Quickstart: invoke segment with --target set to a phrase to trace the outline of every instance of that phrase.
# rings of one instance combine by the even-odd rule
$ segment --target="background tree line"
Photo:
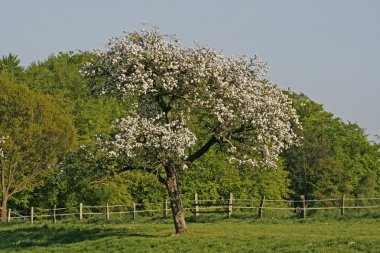
[[[10,193],[6,180],[2,181],[2,199],[7,198],[7,205],[18,210],[29,206],[50,207],[54,205],[63,206],[75,206],[80,202],[91,204],[119,203],[131,201],[142,203],[157,202],[166,197],[166,190],[154,175],[140,171],[122,171],[128,162],[116,157],[111,157],[97,148],[96,138],[113,134],[109,124],[124,113],[131,105],[126,101],[122,102],[113,98],[98,96],[88,87],[96,87],[95,81],[82,78],[78,70],[90,59],[94,58],[93,54],[88,52],[72,53],[72,52],[56,54],[43,61],[33,63],[24,69],[16,55],[10,54],[0,59],[0,137],[18,133],[19,139],[15,139],[12,147],[3,147],[7,154],[17,154],[18,160],[15,181],[25,179],[32,175],[33,180],[29,180],[22,188],[10,196],[5,196],[4,192]],[[185,171],[181,176],[183,199],[192,198],[195,191],[203,198],[225,198],[228,192],[232,192],[241,198],[265,196],[269,198],[297,198],[302,194],[311,199],[337,197],[342,194],[358,197],[374,197],[380,195],[380,144],[368,140],[365,130],[354,123],[344,122],[330,113],[325,111],[321,105],[309,99],[306,95],[285,91],[291,98],[302,123],[302,128],[298,133],[302,138],[300,146],[291,148],[282,154],[276,170],[269,170],[259,167],[254,170],[241,170],[219,155],[226,151],[216,145],[207,155],[196,162],[194,169]],[[1,167],[5,179],[9,178],[9,164],[2,162]],[[38,176],[31,174],[31,162],[40,169]],[[46,138],[38,141],[33,137],[43,132]],[[198,126],[201,132],[203,126]]]

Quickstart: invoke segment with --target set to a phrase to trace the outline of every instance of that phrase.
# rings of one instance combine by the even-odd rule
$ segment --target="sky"
[[[28,66],[31,62],[44,60],[51,54],[73,50],[91,50],[97,48],[103,49],[109,38],[113,36],[121,36],[126,32],[157,27],[165,34],[176,34],[184,46],[193,46],[195,41],[221,51],[230,56],[238,57],[242,55],[252,56],[257,55],[269,64],[270,70],[267,79],[282,88],[289,88],[297,92],[303,92],[313,100],[324,105],[325,109],[343,120],[356,123],[366,130],[371,139],[380,134],[380,23],[380,0],[316,0],[312,1],[298,0],[233,0],[193,0],[189,1],[177,0],[146,1],[108,0],[33,0],[0,0],[0,55],[11,53],[17,54],[23,66]]]

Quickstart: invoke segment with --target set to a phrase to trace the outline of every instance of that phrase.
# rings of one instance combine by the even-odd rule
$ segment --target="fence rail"
[[[312,199],[308,200],[302,195],[298,200],[276,199],[266,199],[264,195],[259,199],[234,199],[232,192],[227,199],[198,199],[198,194],[195,192],[193,200],[183,200],[184,206],[184,210],[192,212],[196,218],[199,214],[216,213],[226,214],[230,218],[234,211],[241,210],[248,212],[256,211],[259,218],[263,217],[264,210],[283,210],[293,212],[299,212],[303,218],[306,218],[308,211],[340,209],[341,215],[345,215],[346,210],[365,209],[380,209],[380,198],[345,198],[344,194],[341,198],[319,199]],[[168,206],[168,199],[162,202],[150,203],[137,203],[110,205],[111,204],[101,205],[85,205],[82,203],[75,207],[58,207],[55,205],[52,209],[45,208],[31,207],[27,215],[20,214],[20,212],[12,211],[10,208],[6,210],[6,220],[9,224],[12,219],[20,219],[29,220],[32,225],[35,219],[47,218],[52,219],[55,224],[57,217],[65,217],[69,216],[78,217],[81,221],[85,216],[102,215],[109,221],[111,215],[124,214],[130,214],[136,220],[137,214],[152,213],[161,214],[164,218],[168,217],[168,213],[172,211]],[[359,205],[358,202],[372,202],[365,205]],[[147,206],[152,207],[148,209],[141,209]],[[326,203],[334,203],[334,205],[326,205]]]

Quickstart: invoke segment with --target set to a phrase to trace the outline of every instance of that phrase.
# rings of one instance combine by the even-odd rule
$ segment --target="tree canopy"
[[[375,192],[379,192],[379,184],[372,181],[372,183],[368,181],[369,177],[376,181],[377,176],[373,176],[380,171],[380,165],[379,156],[380,152],[378,144],[372,143],[368,140],[363,129],[356,124],[349,122],[345,123],[338,118],[334,118],[332,114],[325,111],[321,105],[311,101],[308,97],[303,94],[292,94],[292,98],[303,126],[302,130],[299,134],[302,138],[300,147],[293,147],[284,153],[285,163],[285,168],[290,172],[290,176],[294,193],[298,196],[302,194],[313,199],[318,199],[332,197],[338,197],[344,194],[354,196],[375,196]],[[362,185],[365,181],[367,186]]]
[[[6,77],[0,76],[0,118],[1,154],[0,158],[1,180],[2,204],[2,218],[4,220],[7,200],[15,194],[26,189],[32,189],[42,183],[46,175],[53,172],[53,168],[55,163],[64,157],[69,150],[74,147],[76,140],[76,132],[72,122],[72,117],[54,105],[52,98],[31,92],[26,86],[12,82]]]
[[[207,47],[183,48],[178,40],[161,35],[157,30],[130,33],[121,38],[111,40],[108,46],[108,51],[97,53],[97,60],[90,63],[81,71],[85,77],[101,77],[106,81],[100,88],[103,93],[114,95],[124,100],[134,100],[134,106],[125,117],[119,119],[114,125],[115,132],[114,139],[109,142],[112,150],[109,154],[120,155],[130,158],[130,168],[147,168],[156,173],[165,184],[169,192],[176,232],[180,233],[186,230],[178,183],[178,173],[188,168],[193,162],[201,157],[214,145],[218,144],[224,147],[233,162],[240,166],[254,167],[259,166],[275,168],[279,153],[297,141],[293,128],[298,127],[298,117],[287,96],[272,85],[261,80],[261,76],[266,73],[267,66],[257,58],[242,57],[238,59],[230,58]],[[198,124],[205,124],[204,132],[198,134],[190,127]]]

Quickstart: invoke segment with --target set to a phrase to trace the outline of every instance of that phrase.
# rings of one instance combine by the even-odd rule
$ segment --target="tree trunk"
[[[8,194],[3,192],[2,194],[2,198],[1,213],[1,220],[2,222],[6,222],[7,220],[7,206]]]
[[[166,168],[166,170],[167,178],[165,183],[169,194],[170,201],[173,218],[174,223],[176,232],[176,234],[180,234],[186,231],[187,231],[187,226],[185,220],[184,212],[180,196],[180,192],[177,179],[177,175],[175,169],[173,168]]]

